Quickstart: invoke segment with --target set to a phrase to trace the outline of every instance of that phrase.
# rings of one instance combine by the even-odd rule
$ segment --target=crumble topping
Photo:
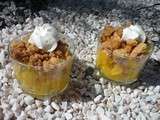
[[[123,35],[124,29],[127,29],[120,26],[116,27],[110,26],[106,26],[102,32],[102,33],[100,41],[102,44],[101,43],[102,50],[103,48],[106,52],[110,52],[106,54],[114,55],[118,57],[126,57],[135,58],[140,56],[146,53],[146,52],[148,48],[147,43],[144,42],[144,39],[143,41],[138,38],[131,39],[125,40],[123,40]],[[137,32],[136,34],[138,34]],[[133,28],[133,25],[132,26]]]
[[[68,49],[68,45],[60,40],[58,42],[57,48],[53,51],[52,52],[48,52],[38,48],[34,45],[25,40],[19,40],[21,41],[16,41],[11,43],[11,49],[10,54],[11,52],[11,57],[23,63],[35,66],[40,66],[45,67],[51,65],[57,64],[58,63],[71,57],[71,54]]]

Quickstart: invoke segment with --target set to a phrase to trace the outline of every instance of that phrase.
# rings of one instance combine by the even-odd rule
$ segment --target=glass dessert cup
[[[54,96],[64,91],[67,87],[70,81],[70,78],[73,60],[74,56],[73,57],[73,46],[69,40],[65,38],[67,37],[61,34],[58,36],[63,39],[60,40],[65,40],[62,42],[66,42],[69,46],[69,51],[71,52],[72,56],[64,60],[59,63],[53,65],[52,68],[53,69],[45,69],[42,67],[37,67],[20,62],[18,60],[14,59],[11,57],[13,65],[13,70],[16,78],[21,88],[27,93],[31,95],[36,98],[43,99],[45,98]],[[23,35],[11,41],[9,47],[9,53],[11,54],[12,49],[11,48],[12,43],[13,43],[20,40],[28,40],[30,35],[30,32],[29,34]]]
[[[97,51],[96,62],[96,66],[100,73],[102,77],[103,77],[113,82],[117,83],[121,85],[125,85],[130,84],[138,80],[139,75],[146,62],[150,56],[152,52],[153,48],[153,44],[151,41],[147,41],[146,45],[147,44],[148,45],[147,49],[147,53],[141,56],[136,56],[138,57],[133,58],[126,56],[128,57],[117,56],[113,54],[112,53],[111,55],[109,50],[102,47],[101,38],[102,33],[99,38],[99,41]]]

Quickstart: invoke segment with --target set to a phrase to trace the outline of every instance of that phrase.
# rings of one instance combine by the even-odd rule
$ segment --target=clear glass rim
[[[72,61],[74,58],[74,49],[75,51],[73,43],[71,41],[68,36],[65,35],[61,33],[58,33],[58,36],[65,38],[66,41],[67,39],[67,44],[69,45],[69,49],[72,55],[72,56],[66,59],[67,60],[62,60],[62,61],[54,65],[50,65],[54,68],[50,68],[46,70],[43,66],[35,66],[26,64],[19,61],[15,59],[11,56],[11,45],[13,41],[17,41],[21,40],[21,38],[25,37],[31,34],[33,31],[31,32],[24,33],[14,38],[9,42],[8,46],[9,56],[11,60],[12,61],[13,61],[19,64],[20,65],[21,65],[25,67],[28,67],[38,70],[48,71],[46,72],[50,71],[54,71],[55,67],[58,66],[65,64],[70,60]]]

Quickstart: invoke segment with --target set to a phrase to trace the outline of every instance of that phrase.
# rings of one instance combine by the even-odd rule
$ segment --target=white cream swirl
[[[137,25],[130,25],[130,26],[124,29],[123,30],[122,40],[126,40],[125,41],[129,40],[138,39],[142,41],[143,42],[145,42],[146,38],[145,32],[142,30],[141,26]]]
[[[35,30],[33,32],[30,37],[29,42],[29,43],[33,44],[40,49],[42,49],[46,51],[51,52],[56,49],[58,40],[57,37],[57,30],[49,24],[44,24],[41,26],[36,26]]]

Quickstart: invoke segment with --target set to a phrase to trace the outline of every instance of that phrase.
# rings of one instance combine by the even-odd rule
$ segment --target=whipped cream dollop
[[[129,40],[138,39],[142,41],[143,42],[145,42],[146,38],[145,32],[142,30],[141,26],[137,25],[130,25],[130,26],[124,29],[123,30],[122,40],[126,40],[125,41]]]
[[[46,51],[51,52],[56,49],[58,40],[57,37],[57,31],[54,27],[49,24],[44,24],[41,26],[36,26],[35,29],[31,35],[29,41],[29,43],[33,44],[40,49],[42,49]]]

